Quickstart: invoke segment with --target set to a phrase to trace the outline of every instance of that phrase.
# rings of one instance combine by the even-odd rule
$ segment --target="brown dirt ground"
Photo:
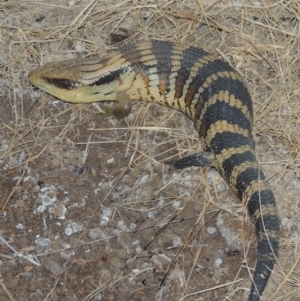
[[[277,199],[282,227],[280,251],[277,264],[264,295],[264,300],[299,300],[299,246],[300,238],[299,203],[300,176],[299,153],[299,98],[300,94],[299,23],[300,4],[296,1],[253,1],[248,6],[242,1],[113,1],[25,1],[9,0],[0,2],[0,82],[1,86],[0,133],[0,187],[1,191],[0,236],[0,300],[76,300],[247,300],[256,258],[256,248],[253,227],[244,207],[216,172],[210,169],[189,168],[184,170],[172,170],[165,162],[200,150],[197,134],[191,121],[181,113],[153,104],[135,102],[132,114],[122,120],[103,117],[97,105],[73,105],[61,102],[32,87],[26,79],[29,71],[43,63],[64,58],[110,51],[109,36],[121,27],[129,30],[133,41],[156,39],[178,41],[201,47],[218,55],[235,66],[244,77],[254,101],[255,117],[254,131],[258,158],[270,181]],[[221,235],[221,229],[230,228],[230,235],[237,235],[241,250],[237,252]],[[223,226],[216,225],[223,220]]]

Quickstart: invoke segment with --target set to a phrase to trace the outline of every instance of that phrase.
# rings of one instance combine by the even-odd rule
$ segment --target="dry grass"
[[[28,255],[28,248],[35,245],[34,240],[22,232],[27,238],[26,245],[14,243],[21,233],[14,227],[22,221],[19,214],[43,221],[43,215],[36,216],[31,209],[38,205],[33,202],[37,196],[36,185],[30,177],[52,186],[60,176],[65,165],[84,166],[93,150],[97,154],[97,146],[109,150],[112,143],[121,147],[123,165],[120,172],[116,169],[115,179],[109,179],[114,184],[102,193],[103,200],[93,208],[85,218],[90,221],[95,213],[103,209],[103,205],[123,184],[121,175],[125,174],[134,181],[150,169],[151,181],[156,181],[157,168],[161,169],[160,161],[169,159],[175,155],[198,151],[197,135],[185,117],[175,112],[146,104],[135,104],[135,113],[126,119],[127,124],[108,119],[100,124],[98,109],[92,105],[69,105],[56,100],[34,89],[27,81],[28,72],[43,63],[77,56],[110,51],[109,36],[120,27],[129,29],[133,41],[156,39],[176,41],[201,47],[220,56],[237,68],[244,77],[254,101],[255,117],[254,129],[257,154],[274,190],[282,222],[281,247],[277,265],[265,295],[265,300],[300,300],[299,257],[300,228],[299,213],[300,166],[299,162],[300,94],[300,4],[298,0],[284,1],[142,1],[84,1],[30,1],[9,0],[0,2],[0,67],[1,100],[0,121],[0,178],[2,215],[0,221],[2,237],[17,250]],[[213,183],[207,179],[207,171],[201,173],[197,170],[199,185],[190,190],[190,199],[185,198],[186,204],[203,194],[204,199],[199,216],[213,219],[221,208],[241,218],[240,207],[229,200],[218,201],[224,197],[217,192],[223,182],[219,178]],[[14,294],[14,283],[17,272],[24,274],[36,266],[24,255],[20,262],[11,256],[11,250],[1,243],[2,262],[3,296],[10,300],[25,300],[20,297],[27,287],[18,282],[18,294]],[[131,210],[144,210],[148,206],[156,208],[152,200],[169,185],[162,181],[161,189],[150,193],[151,182],[144,187],[146,194],[138,200],[134,199],[135,186],[126,192],[133,203],[119,204],[114,212],[118,221],[119,206]],[[110,275],[105,281],[101,281],[82,293],[79,300],[91,300],[88,294],[92,291],[105,294],[105,290],[112,290],[126,273],[126,268],[142,254],[140,249],[126,265]],[[193,222],[196,232],[189,232],[183,247],[188,248],[194,239],[202,241],[205,224],[196,217]],[[193,300],[195,291],[188,291],[190,274],[185,274],[185,284],[179,288],[178,300]],[[42,292],[43,298],[35,300],[54,300],[60,277],[56,277],[51,288],[38,287]],[[157,144],[151,146],[144,144],[149,132],[156,137],[162,135]],[[233,293],[240,288],[238,274],[234,287],[230,286],[227,300],[236,300]],[[9,268],[16,271],[9,284],[4,276],[8,262],[13,262]],[[194,255],[193,271],[201,252],[199,247]],[[166,192],[169,202],[177,198],[171,191]],[[65,174],[66,183],[72,181],[80,187],[79,182]],[[177,185],[181,178],[180,174],[171,180]],[[173,263],[182,249],[173,252]],[[164,292],[160,291],[155,298],[163,297]],[[164,222],[173,220],[169,217],[160,219]],[[148,239],[149,243],[158,237],[154,235]],[[40,261],[47,255],[39,253]],[[176,268],[167,275],[175,275]],[[76,245],[87,245],[79,240]],[[245,245],[245,258],[249,249]],[[85,223],[85,229],[89,229],[89,223]],[[35,273],[42,273],[42,268],[35,267],[40,270]],[[176,216],[182,212],[174,210]],[[248,282],[241,287],[249,287]]]

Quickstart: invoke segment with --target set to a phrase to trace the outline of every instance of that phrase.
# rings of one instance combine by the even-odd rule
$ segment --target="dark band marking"
[[[273,266],[274,268],[275,259],[274,254],[277,254],[279,247],[279,237],[275,238],[271,237],[265,239],[259,240],[258,241],[258,247],[260,252],[258,252],[258,262],[261,261],[261,264],[258,269],[258,270],[254,272],[259,276],[257,277],[260,281],[256,283],[260,284],[261,280],[264,279],[264,281],[269,277],[272,272]],[[261,275],[264,275],[264,278],[261,277]]]
[[[255,194],[254,192],[250,198],[250,200],[248,203],[248,208],[250,216],[252,217],[257,210],[260,210],[260,206],[262,205],[266,205],[270,204],[274,206],[275,208],[276,204],[273,192],[269,189],[267,190],[256,191]]]
[[[237,99],[241,100],[243,104],[247,106],[248,109],[251,114],[252,117],[253,113],[253,110],[251,98],[247,89],[243,83],[239,80],[235,80],[231,78],[223,77],[219,77],[219,78],[213,81],[212,82],[208,87],[203,90],[202,95],[204,102],[209,101],[209,100],[212,96],[217,94],[221,91],[228,91],[229,95],[232,95]]]
[[[148,95],[151,95],[149,88],[149,68],[152,68],[150,67],[145,65],[143,55],[142,55],[140,50],[138,50],[136,45],[134,44],[127,44],[119,48],[119,50],[121,54],[124,59],[131,63],[131,68],[136,72],[134,73],[139,74],[143,81]]]
[[[140,52],[137,48],[137,45],[133,44],[126,44],[119,48],[119,50],[120,52],[123,57],[124,58],[132,64],[132,66],[137,66],[138,68],[141,66],[143,66],[143,58]],[[146,67],[142,68],[140,69],[142,70],[146,69],[144,68]]]
[[[190,77],[190,73],[192,68],[196,61],[197,61],[204,56],[208,54],[208,53],[201,49],[196,48],[192,47],[189,47],[182,52],[180,63],[180,68],[177,72],[177,74],[175,82],[175,98],[179,99],[182,95],[184,86]],[[201,88],[200,87],[199,83],[196,83],[199,88]]]
[[[185,96],[185,101],[184,99],[186,106],[190,106],[195,97],[195,96],[199,89],[199,86],[195,83],[191,83],[189,86]]]
[[[249,168],[244,171],[240,173],[237,177],[236,181],[236,185],[237,191],[239,198],[243,198],[242,197],[246,189],[250,184],[252,181],[256,181],[257,179],[264,180],[265,178],[264,174],[261,169],[253,168]]]
[[[153,41],[151,44],[151,50],[157,62],[156,64],[157,74],[159,80],[158,87],[160,94],[163,95],[168,94],[170,91],[170,77],[172,73],[172,62],[173,64],[172,57],[173,43],[167,42]]]
[[[233,153],[231,157],[227,158],[222,164],[222,167],[225,172],[227,182],[228,182],[235,167],[247,161],[250,162],[256,162],[256,158],[252,151],[247,151],[243,153],[235,154]]]
[[[218,121],[222,121],[223,120],[227,121],[228,124],[237,125],[241,128],[249,131],[249,135],[250,135],[251,129],[251,123],[247,118],[243,112],[238,108],[234,107],[227,103],[221,100],[217,100],[216,102],[208,107],[203,117],[202,122],[205,120],[206,128],[206,132],[204,132],[204,136],[206,136],[207,131],[210,126]],[[203,135],[203,130],[202,133]]]
[[[221,71],[222,72],[231,72],[235,74],[233,75],[237,75],[236,71],[229,65],[223,61],[218,59],[216,59],[212,61],[207,61],[203,64],[201,66],[198,70],[195,76],[194,76],[189,84],[185,98],[185,101],[187,105],[193,100],[198,90],[202,88],[207,79],[213,77],[211,76],[216,76],[217,73]]]
[[[210,148],[214,151],[215,155],[217,155],[221,153],[223,149],[234,148],[238,148],[242,146],[249,145],[251,146],[251,139],[240,134],[229,132],[224,132],[222,133],[216,133],[216,134],[213,139],[212,137]]]
[[[194,121],[198,120],[200,116],[202,108],[203,108],[203,99],[201,95],[199,95],[197,102],[194,109],[195,111],[195,119]]]
[[[268,239],[274,239],[274,236],[278,238],[278,232],[276,232],[280,230],[280,224],[276,221],[277,217],[276,215],[272,214],[266,214],[256,219],[257,226],[256,230],[259,233],[258,238],[262,238],[261,239],[260,241],[264,241],[264,239],[265,239],[267,243]],[[268,235],[269,233],[267,232],[271,232],[272,235]],[[267,244],[270,248],[269,244],[268,242]],[[276,239],[275,241],[272,242],[276,242]]]

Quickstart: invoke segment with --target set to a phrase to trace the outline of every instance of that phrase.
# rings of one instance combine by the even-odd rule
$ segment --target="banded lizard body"
[[[179,168],[196,165],[200,166],[209,165],[215,167],[232,189],[247,206],[249,213],[255,224],[258,255],[253,281],[249,296],[249,301],[258,301],[264,290],[274,266],[279,246],[279,238],[280,224],[274,195],[255,157],[252,137],[253,115],[252,101],[240,75],[230,65],[201,49],[164,41],[153,41],[141,43],[125,45],[102,57],[97,58],[73,59],[60,62],[49,63],[29,73],[29,82],[46,92],[62,100],[73,103],[89,103],[99,101],[117,101],[121,104],[116,111],[122,114],[122,107],[132,99],[158,103],[181,111],[193,120],[198,131],[204,152],[186,157],[176,162],[175,166]]]

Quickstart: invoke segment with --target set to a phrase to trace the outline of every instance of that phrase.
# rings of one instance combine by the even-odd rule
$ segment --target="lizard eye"
[[[79,86],[78,82],[72,81],[68,79],[53,78],[45,77],[44,76],[44,80],[48,83],[53,85],[59,88],[67,90],[71,90],[75,89]]]

